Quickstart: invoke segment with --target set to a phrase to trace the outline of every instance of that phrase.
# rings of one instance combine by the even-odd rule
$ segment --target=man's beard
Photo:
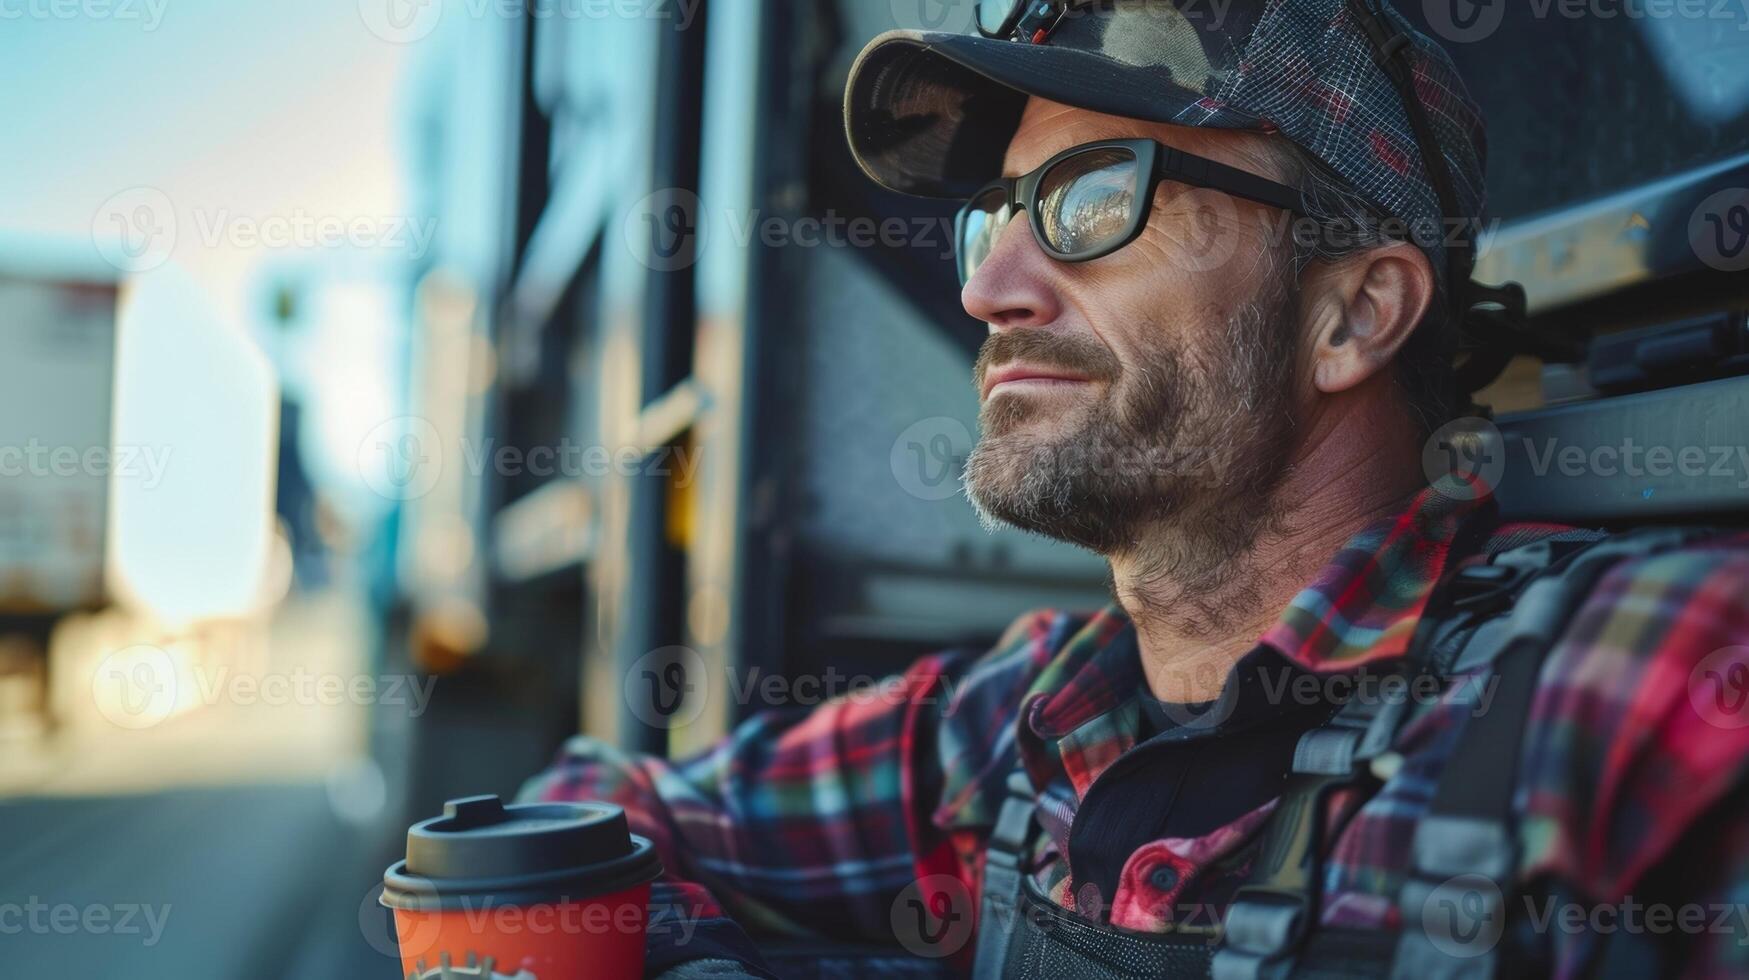
[[[1015,360],[1064,370],[1103,384],[1100,400],[1061,420],[1066,429],[1046,438],[1026,429],[1056,407],[1045,398],[1020,395],[990,398],[981,414],[982,437],[967,462],[964,484],[987,528],[1005,524],[1081,546],[1113,559],[1127,559],[1144,578],[1169,578],[1191,592],[1208,591],[1225,579],[1231,557],[1249,546],[1278,516],[1270,497],[1286,472],[1292,432],[1293,323],[1299,295],[1288,276],[1269,275],[1263,294],[1245,305],[1195,351],[1160,343],[1141,350],[1135,363],[1121,366],[1109,349],[1089,338],[1022,329],[996,333],[983,346],[974,375],[980,392],[987,373]]]

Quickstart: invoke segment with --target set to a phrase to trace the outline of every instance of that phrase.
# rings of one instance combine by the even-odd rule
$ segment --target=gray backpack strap
[[[1349,782],[1346,776],[1296,773],[1292,775],[1266,827],[1249,883],[1237,891],[1226,912],[1221,943],[1211,963],[1213,980],[1246,980],[1288,976],[1299,948],[1317,915],[1317,846],[1323,835],[1322,817],[1328,792]]]
[[[1008,779],[1008,792],[987,845],[977,928],[976,956],[972,975],[975,980],[1000,980],[1005,974],[1007,956],[1012,942],[1021,905],[1026,852],[1031,839],[1036,805],[1033,788],[1024,770],[1018,766]]]
[[[1519,856],[1512,804],[1517,785],[1522,744],[1544,657],[1603,574],[1618,562],[1667,550],[1711,532],[1692,529],[1658,528],[1626,533],[1557,558],[1538,550],[1559,547],[1557,542],[1542,542],[1501,555],[1495,563],[1558,566],[1527,585],[1504,628],[1481,636],[1490,649],[1465,652],[1465,661],[1493,660],[1499,682],[1491,710],[1468,721],[1442,774],[1427,814],[1418,822],[1412,844],[1413,868],[1398,897],[1403,926],[1391,975],[1402,980],[1491,978],[1500,966],[1497,945],[1503,932]]]
[[[1267,825],[1247,883],[1237,891],[1226,912],[1222,940],[1210,967],[1214,980],[1252,980],[1293,975],[1299,962],[1298,952],[1317,922],[1322,870],[1320,847],[1329,829],[1324,826],[1328,794],[1372,779],[1371,762],[1388,750],[1407,708],[1406,681],[1400,674],[1385,679],[1382,697],[1350,700],[1329,722],[1304,734],[1296,746],[1292,771]]]
[[[1469,651],[1487,623],[1512,604],[1533,579],[1556,559],[1603,537],[1599,532],[1569,532],[1465,568],[1447,582],[1420,623],[1400,671],[1384,679],[1379,698],[1350,700],[1329,723],[1304,734],[1296,747],[1293,770],[1279,804],[1266,825],[1250,879],[1235,895],[1226,914],[1222,944],[1211,968],[1215,980],[1256,980],[1320,972],[1322,965],[1302,961],[1301,953],[1318,922],[1322,872],[1320,846],[1328,834],[1323,822],[1328,795],[1335,790],[1361,785],[1379,786],[1371,764],[1390,749],[1413,704],[1406,688],[1417,675],[1451,676],[1456,665],[1476,661]]]

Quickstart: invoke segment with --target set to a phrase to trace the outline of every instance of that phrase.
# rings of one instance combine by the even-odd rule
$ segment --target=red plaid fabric
[[[628,807],[637,830],[654,838],[696,921],[729,929],[715,901],[751,930],[918,945],[897,910],[922,893],[945,915],[975,909],[983,847],[1017,762],[1030,777],[1040,806],[1035,878],[1064,909],[1078,907],[1068,833],[1088,792],[1142,737],[1137,697],[1146,684],[1121,610],[1088,615],[1042,612],[1022,617],[985,656],[927,656],[875,696],[848,696],[808,712],[771,712],[746,722],[708,752],[680,762],[631,757],[599,742],[577,738],[525,794],[544,799],[611,799]],[[1550,652],[1541,676],[1520,768],[1521,878],[1534,897],[1512,911],[1531,922],[1555,976],[1583,976],[1628,917],[1651,929],[1647,909],[1663,909],[1656,941],[1673,945],[1685,976],[1743,975],[1749,967],[1749,830],[1739,803],[1749,783],[1749,534],[1619,564],[1603,579]],[[1261,638],[1258,647],[1322,677],[1337,677],[1402,655],[1436,583],[1452,568],[1452,541],[1466,521],[1491,519],[1485,511],[1429,490],[1403,513],[1352,538]],[[1415,712],[1394,746],[1403,765],[1328,841],[1325,919],[1331,925],[1390,930],[1422,927],[1396,911],[1414,826],[1464,725],[1477,709],[1481,678],[1459,677]],[[1205,836],[1149,841],[1126,862],[1116,893],[1089,912],[1123,928],[1154,932],[1219,920],[1273,803]],[[650,939],[665,963],[689,955],[675,943],[697,942],[700,956],[734,945],[703,926]],[[970,958],[971,932],[946,928],[929,954]],[[1497,540],[1547,530],[1520,525],[1493,529]]]

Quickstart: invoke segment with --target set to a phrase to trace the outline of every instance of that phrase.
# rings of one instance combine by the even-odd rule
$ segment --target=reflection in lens
[[[998,36],[1013,9],[1025,0],[978,0],[977,11],[980,29],[985,35]]]
[[[1044,176],[1039,189],[1039,217],[1046,239],[1055,251],[1067,255],[1088,252],[1121,238],[1130,228],[1137,181],[1135,157],[1130,151],[1116,148],[1091,151],[1065,159]]]
[[[1007,202],[1005,193],[997,189],[992,189],[974,200],[964,217],[958,251],[963,279],[969,280],[992,250],[1014,214]]]

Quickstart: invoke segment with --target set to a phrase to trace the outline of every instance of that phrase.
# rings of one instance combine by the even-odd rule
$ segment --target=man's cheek
[[[1163,270],[1171,270],[1186,280],[1213,285],[1225,291],[1243,283],[1249,283],[1266,269],[1278,235],[1262,215],[1235,209],[1230,198],[1217,195],[1204,197],[1194,210],[1179,210],[1174,217],[1160,220],[1165,245],[1156,263]]]

